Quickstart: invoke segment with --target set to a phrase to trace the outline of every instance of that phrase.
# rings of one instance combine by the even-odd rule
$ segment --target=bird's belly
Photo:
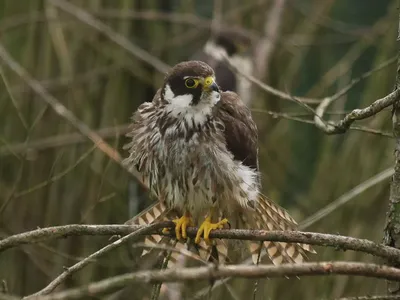
[[[250,208],[255,207],[258,198],[258,192],[257,175],[255,171],[229,158],[219,157],[210,163],[209,159],[201,155],[195,158],[192,156],[192,161],[188,161],[175,164],[175,168],[170,171],[167,170],[163,186],[165,203],[168,207],[177,209],[181,213],[189,212],[195,219],[204,218],[211,208],[216,207],[214,211],[218,211],[220,216],[224,216],[229,215],[241,208]],[[223,159],[230,159],[224,163]]]
[[[197,218],[205,215],[216,204],[217,196],[215,188],[212,183],[211,176],[203,176],[198,182],[196,179],[196,172],[191,172],[187,172],[185,175],[176,177],[176,174],[172,174],[167,172],[166,177],[167,180],[164,186],[164,199],[168,207],[176,209],[181,213],[189,212],[194,218]],[[188,168],[186,171],[190,171]]]

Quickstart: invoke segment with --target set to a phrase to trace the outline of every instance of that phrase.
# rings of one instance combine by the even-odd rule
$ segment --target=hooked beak
[[[218,86],[213,77],[212,78],[211,76],[204,79],[203,87],[203,91],[208,92],[214,91],[216,92],[220,92],[219,86]]]

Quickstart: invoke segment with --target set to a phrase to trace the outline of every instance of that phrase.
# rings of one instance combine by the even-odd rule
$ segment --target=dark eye
[[[197,87],[198,83],[198,81],[197,80],[192,78],[189,78],[185,80],[185,86],[189,88],[193,88]]]

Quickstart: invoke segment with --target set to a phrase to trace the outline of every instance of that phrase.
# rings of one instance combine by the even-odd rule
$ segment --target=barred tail
[[[288,212],[264,196],[260,195],[257,208],[256,209],[256,223],[255,225],[257,229],[270,230],[287,230],[292,231],[297,230],[297,222],[290,216]],[[289,243],[281,242],[265,241],[262,245],[266,248],[266,252],[272,262],[276,265],[283,263],[300,263],[307,260],[306,252],[312,253],[316,253],[310,245],[298,243]],[[259,251],[262,246],[259,242],[250,242],[249,247],[252,257],[253,263],[257,263]]]

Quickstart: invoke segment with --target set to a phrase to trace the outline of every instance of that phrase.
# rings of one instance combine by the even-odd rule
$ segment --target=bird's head
[[[215,75],[213,69],[206,63],[199,61],[188,61],[186,62],[182,62],[174,66],[165,79],[161,94],[164,101],[170,103],[173,107],[180,108],[187,108],[199,106],[204,107],[212,107],[220,100],[220,90],[215,80]]]

